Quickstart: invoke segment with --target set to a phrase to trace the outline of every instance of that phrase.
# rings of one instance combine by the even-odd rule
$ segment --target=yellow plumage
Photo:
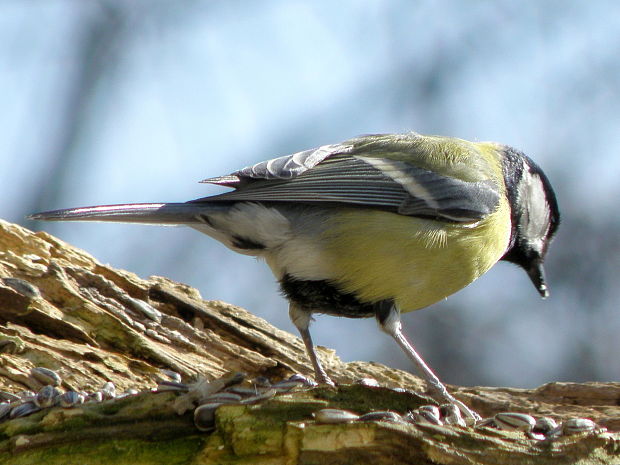
[[[343,209],[329,219],[322,239],[323,255],[333,283],[344,292],[355,294],[362,301],[369,303],[391,298],[403,312],[419,309],[432,304],[465,287],[492,267],[502,256],[508,247],[511,229],[509,205],[504,194],[504,185],[500,183],[502,194],[497,210],[482,220],[472,223],[452,223],[403,215],[382,211],[354,209]],[[426,157],[403,160],[418,166],[433,164],[435,170],[469,181],[479,181],[487,179],[502,179],[501,166],[496,144],[481,143],[476,144],[456,139],[450,140],[449,157],[442,153],[446,148],[446,138],[427,138],[421,139]],[[472,171],[471,166],[479,168]]]
[[[341,212],[332,218],[324,238],[324,253],[331,275],[336,277],[333,282],[343,291],[357,295],[360,300],[370,302],[394,298],[397,305],[404,312],[419,309],[432,304],[465,287],[488,270],[499,260],[506,250],[510,235],[509,209],[506,202],[502,201],[496,212],[478,223],[465,225],[444,223],[385,212],[352,210]]]

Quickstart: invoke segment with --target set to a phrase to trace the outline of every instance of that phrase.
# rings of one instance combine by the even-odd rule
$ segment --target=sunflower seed
[[[531,416],[526,414],[513,412],[502,412],[497,414],[493,417],[496,425],[500,430],[509,431],[521,431],[528,432],[532,430],[536,423],[536,420]]]
[[[165,392],[170,391],[187,392],[191,389],[189,385],[184,383],[173,381],[166,381],[164,380],[159,383],[156,388],[155,392]]]
[[[402,416],[395,412],[389,411],[373,411],[360,416],[358,420],[361,421],[381,421],[399,423],[404,423],[405,421]]]
[[[58,401],[60,406],[64,408],[70,408],[83,403],[85,399],[83,395],[75,391],[68,391],[59,396]]]
[[[0,399],[3,401],[12,402],[20,400],[20,398],[18,395],[4,391],[0,391]]]
[[[50,385],[46,385],[37,394],[34,400],[34,402],[38,407],[45,408],[53,406],[56,402],[56,398],[60,393],[56,388]]]
[[[296,373],[289,377],[287,381],[298,381],[302,383],[304,385],[310,387],[314,387],[319,385],[316,382],[311,379],[306,377],[302,374]]]
[[[170,370],[166,369],[162,369],[159,371],[171,381],[179,383],[181,383],[182,379],[181,375],[177,372]]]
[[[230,392],[218,392],[220,393],[215,393],[209,396],[204,399],[204,403],[215,403],[219,402],[224,403],[233,403],[240,402],[243,398],[241,395]]]
[[[240,401],[241,404],[247,405],[256,404],[274,397],[277,391],[274,389],[270,389],[255,396],[248,397]]]
[[[201,431],[210,431],[214,429],[215,425],[215,412],[223,403],[210,403],[202,405],[198,407],[194,410],[194,423],[197,428]]]
[[[333,424],[346,423],[358,420],[360,416],[352,412],[344,410],[339,409],[325,408],[313,413],[315,420],[320,423]]]
[[[233,386],[225,389],[227,390],[222,392],[226,392],[233,393],[241,396],[244,397],[254,396],[259,394],[259,390],[255,388],[251,388],[243,386]]]
[[[271,387],[278,392],[286,392],[290,391],[295,388],[301,387],[305,387],[305,384],[302,382],[294,380],[293,381],[289,380],[285,380],[274,383]]]
[[[11,411],[9,415],[11,419],[23,417],[42,410],[32,402],[26,402],[21,404],[14,407]]]
[[[31,375],[38,381],[45,385],[59,386],[62,382],[62,380],[58,374],[52,370],[42,367],[35,367],[31,369]]]
[[[442,425],[441,415],[438,407],[434,405],[425,405],[418,408],[416,412],[414,412],[414,417],[417,423],[427,423],[437,425]]]
[[[589,419],[583,418],[572,418],[565,421],[561,423],[561,431],[563,435],[570,435],[582,433],[587,433],[594,432],[597,428],[596,423]]]

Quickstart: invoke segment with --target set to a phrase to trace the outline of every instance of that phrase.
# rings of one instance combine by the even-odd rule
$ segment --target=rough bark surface
[[[160,464],[255,463],[263,464],[382,463],[489,464],[619,464],[620,459],[620,399],[620,383],[550,383],[533,390],[483,387],[450,387],[455,395],[486,417],[505,410],[555,418],[586,417],[609,429],[609,433],[572,435],[551,441],[535,441],[520,433],[443,426],[390,424],[383,422],[318,425],[310,414],[323,407],[339,407],[362,413],[375,409],[389,409],[403,413],[429,401],[411,392],[397,392],[387,388],[400,387],[420,392],[425,388],[419,377],[375,363],[343,363],[332,350],[318,349],[328,373],[340,385],[336,388],[325,387],[279,395],[258,405],[232,405],[218,408],[214,433],[202,433],[194,427],[191,414],[177,415],[172,406],[175,393],[152,394],[161,367],[176,371],[188,380],[201,375],[215,379],[233,371],[278,380],[297,372],[310,374],[301,340],[242,309],[222,302],[203,300],[195,289],[160,277],[141,278],[131,273],[98,263],[93,257],[43,232],[36,233],[0,220],[0,390],[11,392],[40,389],[43,385],[29,374],[35,365],[54,369],[62,378],[62,390],[96,390],[109,380],[121,391],[130,387],[143,392],[135,396],[71,409],[50,408],[26,417],[0,422],[0,463],[13,464]],[[372,388],[349,384],[363,377],[375,378],[383,388]]]

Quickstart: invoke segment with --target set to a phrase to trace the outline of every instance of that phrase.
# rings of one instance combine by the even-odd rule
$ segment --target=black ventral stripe
[[[299,280],[286,273],[280,281],[280,285],[282,293],[287,299],[300,307],[304,310],[319,313],[323,313],[335,316],[354,318],[360,318],[373,317],[377,314],[378,306],[382,306],[386,301],[376,302],[361,302],[354,294],[341,292],[332,284],[325,280]]]

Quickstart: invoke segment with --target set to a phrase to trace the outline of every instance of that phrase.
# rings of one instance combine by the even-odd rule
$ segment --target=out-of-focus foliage
[[[543,167],[556,187],[564,220],[547,262],[552,298],[541,302],[522,271],[502,263],[478,281],[446,302],[404,317],[407,333],[442,378],[451,383],[533,385],[552,380],[615,380],[620,376],[617,354],[620,350],[617,273],[620,268],[620,222],[617,211],[620,156],[620,4],[612,1],[470,2],[454,1],[193,1],[189,2],[101,0],[96,2],[6,0],[0,4],[0,167],[1,217],[52,232],[94,254],[99,259],[144,275],[162,274],[198,287],[206,298],[217,298],[241,305],[290,331],[286,306],[266,266],[235,254],[191,230],[118,225],[28,224],[23,216],[35,210],[124,201],[183,201],[213,192],[196,180],[225,173],[260,160],[361,134],[412,130],[506,143],[524,150]],[[345,359],[377,360],[405,368],[410,367],[392,343],[375,328],[375,322],[319,317],[314,332],[316,342],[336,348]]]

